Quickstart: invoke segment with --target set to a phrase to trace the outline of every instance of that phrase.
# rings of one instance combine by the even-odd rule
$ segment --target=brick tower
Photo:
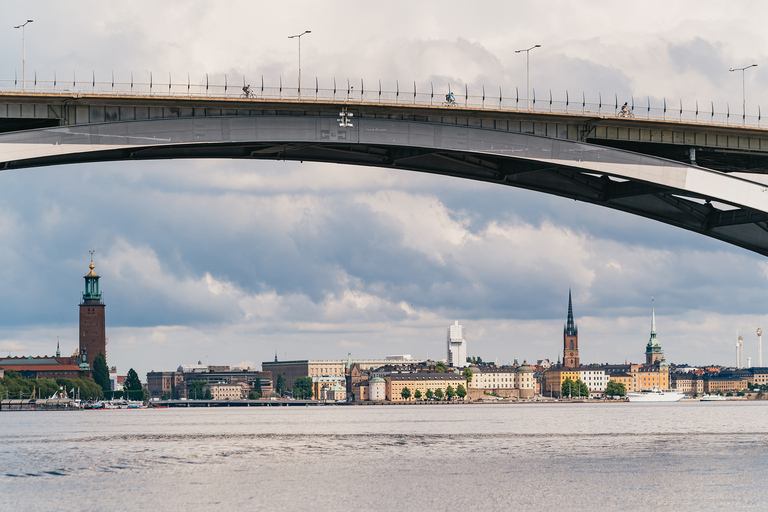
[[[91,262],[89,266],[90,272],[84,276],[85,282],[85,289],[80,306],[79,325],[79,351],[84,363],[92,365],[97,354],[102,353],[106,359],[107,355],[106,346],[105,321],[105,305],[101,300],[102,296],[99,290],[99,275],[94,272],[94,267],[92,256],[94,251],[91,251]]]
[[[567,318],[567,322],[564,328],[564,339],[563,366],[570,368],[575,368],[580,367],[578,347],[578,331],[575,325],[573,316],[571,292],[569,287],[568,315]]]

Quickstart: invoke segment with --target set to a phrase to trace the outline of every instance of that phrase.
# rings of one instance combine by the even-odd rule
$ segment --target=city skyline
[[[0,294],[0,348],[27,347],[30,355],[54,353],[57,334],[65,355],[77,348],[77,305],[89,248],[102,277],[110,360],[123,373],[133,366],[139,374],[201,360],[214,364],[261,363],[278,352],[281,359],[355,354],[362,358],[401,353],[443,359],[446,327],[457,320],[467,328],[468,355],[503,363],[556,357],[560,353],[566,290],[571,283],[580,335],[580,358],[586,362],[642,361],[648,334],[648,301],[655,296],[659,335],[668,362],[732,364],[736,330],[744,336],[744,357],[757,361],[757,316],[766,314],[768,267],[761,256],[669,226],[551,196],[475,182],[387,170],[309,163],[176,160],[165,162],[89,164],[0,173],[0,231],[6,242],[0,257],[4,285]],[[8,2],[8,28],[0,27],[0,79],[21,76],[21,36],[12,25],[34,18],[26,30],[26,79],[75,76],[141,80],[168,75],[201,81],[205,74],[237,83],[243,78],[295,84],[297,68],[296,44],[286,36],[310,29],[302,44],[303,83],[341,79],[426,84],[433,81],[436,88],[526,88],[526,58],[513,50],[542,44],[530,52],[530,83],[538,95],[579,96],[627,99],[707,104],[741,113],[742,80],[728,68],[759,63],[745,74],[748,113],[768,97],[759,87],[766,69],[762,57],[766,38],[758,22],[766,7],[741,4],[727,9],[714,2],[651,3],[625,28],[626,9],[609,3],[557,2],[546,18],[535,5],[485,4],[478,14],[456,17],[463,4],[449,2],[438,8],[400,3],[378,13],[378,24],[355,23],[370,18],[371,10],[357,5],[345,10],[342,34],[339,17],[311,3],[294,2],[293,16],[252,33],[249,20],[272,9],[235,2],[222,6],[173,2],[158,6],[155,20],[140,16],[142,6]],[[74,34],[64,29],[79,20],[89,20]]]

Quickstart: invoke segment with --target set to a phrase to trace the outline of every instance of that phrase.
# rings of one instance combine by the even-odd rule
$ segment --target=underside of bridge
[[[713,203],[712,198],[692,194],[645,182],[586,172],[581,168],[526,159],[520,159],[451,150],[359,144],[279,142],[263,142],[247,144],[190,144],[175,146],[154,146],[135,149],[118,149],[25,160],[25,167],[63,164],[127,160],[194,159],[216,158],[321,162],[389,168],[430,173],[483,181],[522,188],[586,202],[637,215],[706,235],[768,256],[768,214],[732,205],[724,205],[721,198]]]
[[[692,145],[593,139],[576,141],[495,129],[381,117],[355,118],[354,126],[341,124],[335,115],[309,115],[288,113],[283,115],[223,116],[122,121],[53,127],[29,126],[20,131],[0,133],[0,170],[90,162],[198,158],[223,158],[265,160],[308,161],[389,168],[438,174],[522,188],[595,204],[677,226],[768,256],[768,187],[757,181],[727,175],[733,171],[759,173],[768,172],[768,155],[757,152],[701,148],[691,153]]]

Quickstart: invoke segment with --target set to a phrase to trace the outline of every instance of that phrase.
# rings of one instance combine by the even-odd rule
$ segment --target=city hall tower
[[[83,362],[92,366],[94,360],[98,353],[102,353],[106,359],[107,355],[106,346],[105,319],[105,304],[101,301],[102,297],[99,287],[99,275],[94,272],[93,251],[91,251],[91,262],[89,266],[90,272],[84,276],[85,282],[85,288],[80,305],[79,326],[79,351]]]

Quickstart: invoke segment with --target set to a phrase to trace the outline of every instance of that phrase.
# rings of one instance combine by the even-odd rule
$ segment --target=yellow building
[[[568,367],[559,366],[555,367],[552,367],[544,373],[544,388],[541,395],[553,397],[560,397],[563,383],[566,379],[570,379],[575,382],[580,379],[581,367],[576,367],[570,368]]]
[[[613,373],[615,374],[610,374],[609,378],[610,378],[609,382],[614,381],[618,383],[623,384],[627,392],[632,391],[633,387],[633,378],[630,374],[626,373]]]
[[[394,373],[385,377],[386,385],[386,399],[393,402],[398,402],[415,401],[415,391],[420,391],[423,400],[426,396],[426,392],[430,390],[434,393],[439,388],[444,394],[449,384],[455,391],[459,385],[463,385],[466,389],[466,381],[462,375],[454,373],[425,373]],[[407,400],[402,397],[402,390],[407,387],[410,392],[410,396]]]

